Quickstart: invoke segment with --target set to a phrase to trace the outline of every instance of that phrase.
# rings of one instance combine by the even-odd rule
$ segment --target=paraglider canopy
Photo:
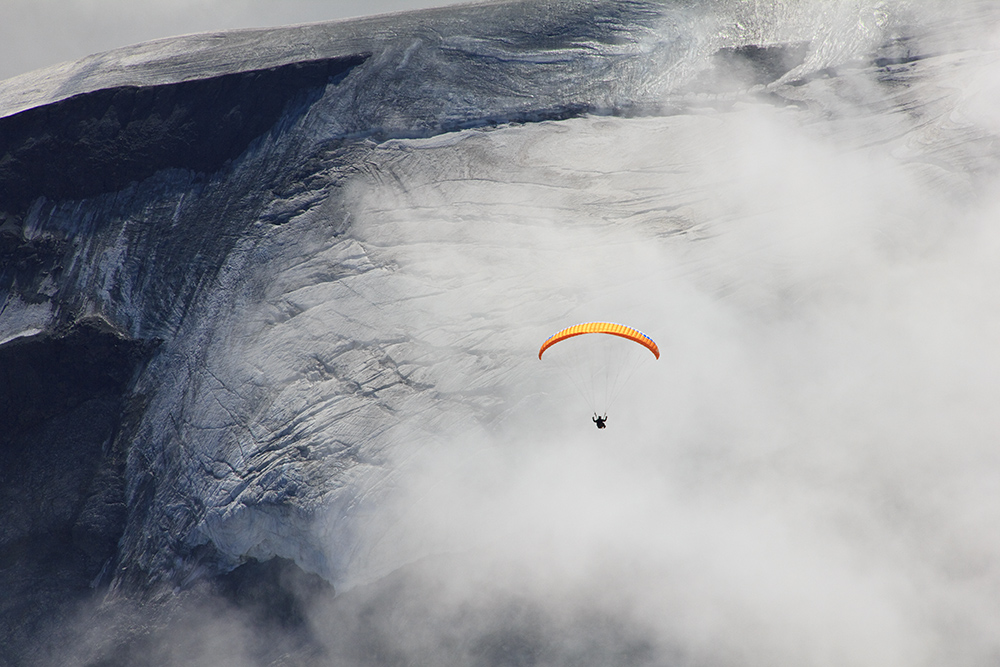
[[[564,329],[554,334],[543,343],[538,353],[539,360],[544,352],[553,345],[569,338],[585,334],[600,333],[618,336],[636,342],[650,350],[657,359],[659,358],[659,348],[652,339],[636,329],[619,324],[606,322],[589,322],[575,325]]]

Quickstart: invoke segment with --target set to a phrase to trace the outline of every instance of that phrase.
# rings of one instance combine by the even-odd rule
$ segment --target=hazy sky
[[[97,0],[1,0],[0,5],[0,80],[25,72],[123,46],[176,35],[208,31],[305,23],[456,4],[458,0],[280,0]]]

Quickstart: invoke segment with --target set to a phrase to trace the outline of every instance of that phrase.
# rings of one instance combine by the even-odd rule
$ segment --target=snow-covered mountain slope
[[[503,2],[349,22],[178,38],[124,49],[0,83],[0,295],[0,367],[5,420],[3,550],[9,581],[28,581],[2,607],[11,645],[30,644],[65,590],[117,600],[170,598],[252,562],[280,558],[349,594],[347,603],[312,618],[312,649],[343,658],[332,622],[372,596],[388,628],[399,628],[393,602],[419,616],[387,573],[415,568],[437,611],[411,620],[416,635],[379,640],[409,662],[512,664],[512,648],[469,656],[470,638],[446,639],[458,609],[476,609],[473,633],[491,636],[489,595],[511,595],[557,635],[585,636],[586,618],[616,618],[630,651],[620,664],[737,663],[750,653],[776,664],[932,663],[960,640],[969,665],[996,657],[996,549],[982,534],[1000,512],[993,489],[998,306],[995,294],[996,44],[990,5],[935,8],[925,3],[673,3],[629,2]],[[602,433],[560,377],[534,355],[556,328],[591,319],[629,322],[658,339],[663,357],[638,373]],[[513,643],[527,642],[530,664],[573,662],[583,649],[535,638],[519,620]]]

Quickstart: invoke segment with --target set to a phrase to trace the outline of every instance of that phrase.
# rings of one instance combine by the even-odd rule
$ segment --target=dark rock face
[[[9,217],[7,222],[0,230],[0,293],[7,293],[16,282],[22,299],[29,303],[39,303],[48,299],[44,286],[50,278],[58,279],[63,269],[62,264],[67,248],[63,240],[50,237],[29,240],[22,237],[22,228]],[[0,307],[1,317],[6,304]]]
[[[221,576],[215,582],[216,591],[222,598],[235,605],[249,610],[265,624],[275,624],[285,628],[302,629],[307,627],[307,608],[318,599],[333,593],[332,585],[316,575],[304,572],[292,562],[281,558],[275,558],[264,562],[252,560]]]
[[[124,477],[125,452],[120,437],[127,429],[128,390],[134,377],[152,350],[153,345],[126,339],[99,320],[83,320],[56,332],[18,339],[0,347],[0,489],[0,586],[6,593],[0,601],[0,630],[7,646],[15,646],[38,630],[37,625],[68,603],[87,595],[110,565],[125,526]]]
[[[775,81],[796,67],[802,64],[808,51],[808,43],[767,46],[749,45],[721,49],[713,56],[714,74],[717,87],[735,89],[747,85],[765,85]]]
[[[159,86],[110,88],[80,95],[2,119],[0,137],[0,209],[20,215],[31,202],[42,196],[56,200],[84,198],[120,189],[129,183],[145,179],[163,168],[178,168],[208,174],[243,152],[251,141],[272,127],[290,102],[307,100],[309,92],[340,80],[368,57],[360,55],[320,60]]]

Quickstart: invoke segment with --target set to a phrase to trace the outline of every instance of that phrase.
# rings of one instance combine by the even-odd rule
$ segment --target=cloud
[[[487,303],[498,329],[523,342],[525,361],[509,360],[522,402],[493,438],[442,428],[437,441],[401,467],[403,494],[392,523],[372,524],[387,563],[428,556],[413,567],[426,611],[395,646],[404,655],[421,655],[432,644],[446,656],[457,639],[476,646],[505,627],[503,608],[515,605],[568,647],[583,639],[587,616],[618,619],[662,661],[678,655],[700,664],[828,665],[982,664],[1000,650],[991,628],[1000,622],[997,569],[995,445],[1000,301],[997,296],[996,161],[977,152],[995,131],[993,55],[968,56],[957,72],[941,57],[919,65],[922,86],[905,93],[858,70],[796,86],[806,103],[784,107],[747,100],[724,111],[653,119],[591,118],[465,134],[446,148],[421,140],[381,146],[369,162],[394,176],[356,183],[355,231],[363,243],[395,239],[399,269],[443,288],[434,313],[458,319]],[[583,319],[614,319],[637,325],[659,341],[663,357],[599,434],[571,389],[545,373],[532,354],[547,332]],[[516,640],[557,664],[568,657],[520,626]],[[454,630],[469,609],[482,610],[482,624]],[[550,330],[531,333],[551,312]],[[386,637],[399,620],[385,616]]]

